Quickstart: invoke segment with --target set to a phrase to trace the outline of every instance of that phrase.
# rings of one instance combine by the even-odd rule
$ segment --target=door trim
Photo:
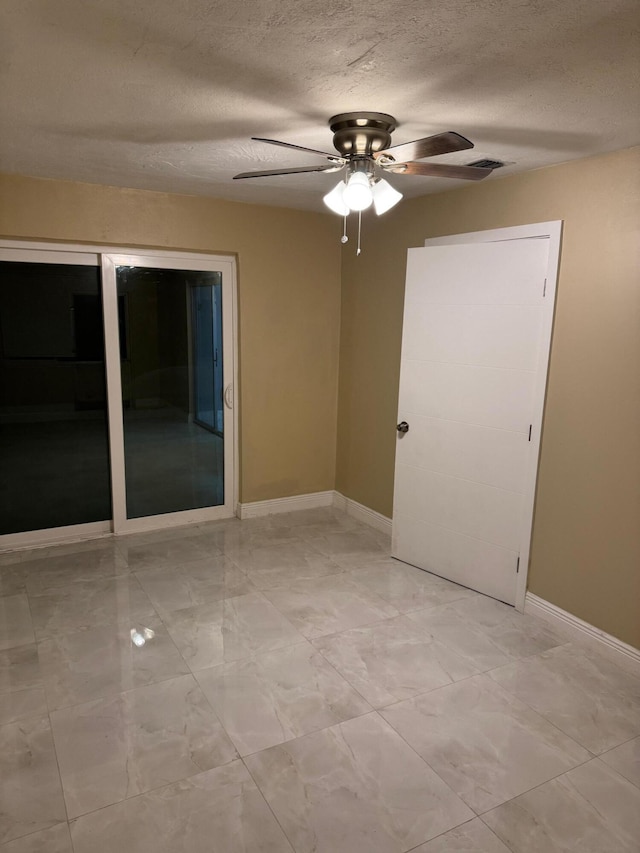
[[[541,340],[533,403],[533,419],[530,449],[526,475],[523,508],[521,519],[521,533],[519,569],[516,580],[516,610],[524,613],[530,557],[531,542],[535,512],[536,493],[550,359],[561,245],[563,220],[553,221],[445,236],[425,239],[424,247],[474,243],[497,242],[527,239],[547,239],[549,243]]]

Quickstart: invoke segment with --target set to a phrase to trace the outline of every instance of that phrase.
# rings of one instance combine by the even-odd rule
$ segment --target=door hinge
[[[543,292],[543,297],[547,296],[546,295],[547,278],[546,277],[544,281]]]
[[[517,559],[516,573],[519,573],[520,557],[519,555]]]
[[[532,426],[530,423],[529,430],[528,439],[529,443],[531,440],[532,430]]]

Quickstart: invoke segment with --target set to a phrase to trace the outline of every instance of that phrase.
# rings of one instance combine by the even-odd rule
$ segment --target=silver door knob
[[[402,422],[398,424],[396,428],[398,432],[403,433],[407,433],[409,430],[409,425],[406,421],[402,421]]]

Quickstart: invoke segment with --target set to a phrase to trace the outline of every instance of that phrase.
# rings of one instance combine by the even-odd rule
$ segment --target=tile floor
[[[389,558],[389,539],[332,509],[321,509],[246,521],[232,521],[0,556],[0,853],[317,853],[637,853],[640,849],[640,672],[570,641],[542,621]]]

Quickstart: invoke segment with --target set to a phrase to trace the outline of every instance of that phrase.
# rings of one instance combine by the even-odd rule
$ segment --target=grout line
[[[460,828],[477,820],[478,820],[478,815],[473,815],[475,816],[457,825],[446,830],[431,838],[426,842],[422,842],[405,853],[415,853],[415,851],[419,851],[423,846],[443,837],[454,830]],[[482,851],[478,851],[478,853],[482,853]]]
[[[292,853],[296,853],[296,849],[285,829],[267,799],[262,789],[253,775],[245,760],[244,761],[245,756],[240,758],[245,769],[256,787],[269,811],[280,828],[284,837],[289,844],[291,848]]]

